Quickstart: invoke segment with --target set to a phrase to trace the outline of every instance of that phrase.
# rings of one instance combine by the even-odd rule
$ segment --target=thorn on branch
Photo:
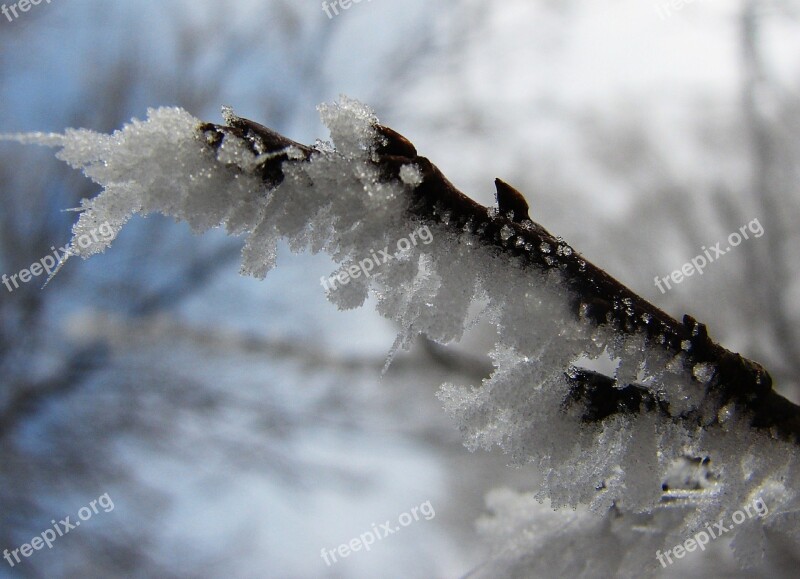
[[[518,223],[522,223],[527,220],[531,221],[529,214],[529,207],[523,195],[517,190],[497,177],[495,180],[496,192],[496,197],[499,213],[503,216],[509,216],[511,220]]]

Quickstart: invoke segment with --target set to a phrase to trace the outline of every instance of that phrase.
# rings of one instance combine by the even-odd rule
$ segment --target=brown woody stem
[[[519,192],[500,180],[496,181],[499,211],[493,211],[464,195],[425,157],[420,156],[409,141],[388,127],[375,125],[380,136],[374,161],[385,180],[398,179],[402,165],[415,164],[421,172],[422,182],[410,191],[408,211],[415,216],[450,228],[456,233],[469,232],[500,253],[515,257],[525,268],[534,273],[557,268],[572,291],[570,297],[574,315],[597,325],[606,325],[623,335],[643,334],[648,345],[663,348],[675,356],[683,351],[688,372],[697,363],[708,363],[715,368],[707,395],[717,410],[731,403],[750,417],[752,427],[769,430],[774,437],[800,444],[800,408],[774,391],[769,373],[758,364],[724,348],[710,339],[705,325],[686,314],[680,322],[636,294],[603,270],[592,264],[562,240],[529,219],[527,203]],[[615,383],[614,379],[581,370],[568,372],[573,389],[565,399],[565,405],[581,399],[586,407],[584,420],[600,420],[613,413],[640,411],[643,403],[647,410],[658,409],[674,419],[695,421],[706,427],[715,425],[716,417],[709,422],[696,412],[691,415],[675,416],[669,413],[669,405],[657,399],[642,386]],[[218,147],[226,133],[244,139],[255,154],[277,153],[293,147],[302,152],[307,159],[319,152],[246,119],[232,117],[225,126],[208,123],[198,127],[212,147]],[[270,186],[277,186],[283,179],[282,164],[290,158],[286,153],[270,157],[259,166],[263,180]]]

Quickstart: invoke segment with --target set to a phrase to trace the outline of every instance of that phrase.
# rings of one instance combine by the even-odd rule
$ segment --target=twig
[[[496,179],[498,210],[493,210],[479,204],[462,193],[426,158],[418,155],[416,149],[407,139],[387,127],[375,125],[384,142],[377,144],[373,161],[386,181],[398,179],[401,166],[415,164],[421,172],[422,182],[410,191],[408,211],[415,216],[448,227],[455,233],[469,232],[479,237],[484,245],[517,259],[525,270],[537,275],[549,269],[559,269],[570,290],[571,308],[574,315],[598,326],[605,325],[622,335],[642,334],[648,346],[664,349],[673,355],[684,354],[684,364],[690,376],[696,364],[707,364],[715,371],[708,385],[697,382],[697,388],[708,388],[705,399],[713,402],[715,411],[734,403],[738,412],[748,413],[753,428],[768,430],[774,436],[800,445],[800,408],[774,391],[770,375],[762,366],[722,347],[709,338],[706,326],[686,314],[681,323],[636,294],[604,271],[587,260],[564,241],[528,218],[528,205],[521,194],[508,184]],[[696,411],[682,415],[670,414],[669,405],[641,386],[616,383],[611,377],[600,379],[595,373],[572,369],[567,374],[574,389],[565,395],[565,404],[581,401],[586,405],[584,420],[597,421],[617,412],[633,412],[657,409],[674,419],[694,421],[705,427],[714,425],[718,418],[704,418]],[[251,121],[230,115],[226,125],[204,124],[199,127],[211,147],[219,147],[225,134],[231,134],[244,140],[256,155],[270,154],[258,168],[268,186],[277,186],[283,179],[283,163],[289,160],[288,151],[294,148],[307,160],[319,152]]]

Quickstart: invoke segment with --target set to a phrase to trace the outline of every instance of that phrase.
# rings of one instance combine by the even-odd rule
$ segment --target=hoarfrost
[[[572,516],[591,548],[576,555],[585,559],[624,543],[630,550],[617,571],[654,569],[654,551],[678,544],[707,521],[721,520],[756,496],[763,496],[771,512],[760,522],[775,529],[788,529],[798,513],[798,453],[794,447],[753,429],[731,406],[719,410],[708,403],[707,385],[715,373],[712,364],[687,364],[688,339],[677,356],[647,343],[642,336],[621,337],[606,326],[595,328],[586,319],[589,303],[577,315],[570,309],[569,290],[559,270],[521,272],[518,263],[485,247],[475,236],[486,224],[470,224],[461,231],[431,222],[432,243],[413,245],[396,258],[377,265],[369,276],[354,277],[327,292],[329,299],[343,309],[361,306],[371,290],[378,296],[377,310],[403,327],[393,350],[407,346],[419,332],[443,344],[461,339],[471,306],[478,300],[486,304],[484,315],[499,331],[493,354],[494,373],[479,386],[443,385],[437,396],[459,424],[468,449],[500,447],[518,463],[537,463],[544,477],[537,499],[548,499],[553,508],[586,505],[591,512]],[[187,222],[197,232],[222,225],[231,234],[245,234],[241,272],[261,278],[275,265],[278,241],[285,238],[293,251],[325,251],[347,272],[421,226],[407,213],[407,191],[422,182],[418,167],[406,164],[398,181],[382,181],[373,162],[377,118],[369,108],[344,96],[339,102],[318,107],[334,144],[318,141],[308,161],[297,149],[256,155],[230,133],[215,151],[198,129],[201,121],[177,108],[150,109],[146,121],[134,121],[109,136],[85,130],[69,130],[63,135],[30,134],[6,136],[21,142],[60,147],[57,156],[104,187],[98,197],[83,200],[74,236],[106,220],[116,233],[132,215],[159,212]],[[596,423],[583,421],[579,407],[568,403],[571,367],[580,359],[596,360],[604,355],[618,360],[617,385],[637,384],[670,411],[617,412]],[[511,550],[535,568],[535,552],[549,560],[547,543],[557,537],[564,518],[555,523],[527,499],[495,494],[496,520],[483,524],[507,535],[527,516],[550,526],[551,537],[528,533],[515,539]],[[690,494],[662,488],[674,475],[675,463],[702,456],[713,473]],[[290,160],[283,163],[284,181],[270,190],[253,170],[268,155],[287,154]],[[573,253],[567,244],[531,246],[551,260]],[[576,576],[590,575],[593,570],[564,558],[563,572]],[[83,249],[73,245],[71,252],[84,258],[105,248],[111,240]],[[696,424],[674,418],[692,413],[705,418]],[[631,531],[637,523],[659,531],[642,535]],[[632,314],[631,304],[621,301],[613,307]],[[611,510],[618,514],[614,520],[595,516]],[[511,563],[499,556],[497,570]],[[236,118],[231,109],[224,110],[228,122]],[[505,242],[511,238],[511,229],[500,232]],[[490,208],[486,219],[501,218]]]

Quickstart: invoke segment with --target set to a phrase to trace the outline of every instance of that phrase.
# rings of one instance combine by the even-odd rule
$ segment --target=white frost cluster
[[[377,267],[371,276],[356,277],[330,291],[329,298],[341,308],[362,306],[370,289],[378,296],[378,312],[404,327],[396,346],[405,346],[420,332],[443,344],[459,340],[470,323],[468,312],[476,300],[486,305],[483,313],[497,328],[493,375],[475,388],[446,383],[438,393],[448,412],[457,419],[469,449],[499,446],[517,462],[538,464],[544,477],[538,500],[547,499],[553,507],[589,505],[585,533],[602,534],[609,522],[596,516],[612,509],[629,523],[617,525],[629,535],[634,527],[644,534],[626,543],[630,553],[618,571],[656,569],[655,551],[677,545],[707,522],[728,518],[734,510],[760,496],[770,508],[769,515],[756,525],[736,529],[747,536],[733,542],[741,564],[754,563],[763,551],[764,527],[789,531],[798,519],[798,452],[794,447],[753,431],[730,409],[725,410],[721,426],[710,429],[692,428],[654,413],[612,416],[598,424],[582,424],[580,407],[564,410],[568,368],[579,360],[609,356],[620,361],[616,376],[622,384],[637,381],[667,401],[673,414],[703,408],[706,385],[713,375],[713,367],[698,365],[690,373],[684,369],[683,357],[645,346],[642,337],[622,337],[575,317],[568,309],[567,289],[557,269],[545,273],[521,269],[513,258],[499,256],[478,241],[473,228],[459,233],[430,223],[433,242],[415,245]],[[261,161],[236,137],[226,136],[218,151],[212,149],[197,130],[200,120],[175,107],[150,110],[146,121],[135,121],[111,135],[73,129],[62,135],[16,135],[17,140],[62,148],[57,155],[104,187],[96,198],[84,201],[74,235],[108,221],[116,233],[132,215],[158,212],[188,222],[196,232],[223,225],[230,234],[246,234],[241,271],[261,278],[275,265],[277,241],[285,238],[293,251],[327,251],[346,271],[420,227],[404,212],[407,198],[404,191],[419,184],[422,177],[414,165],[403,167],[398,182],[382,183],[370,161],[377,136],[373,127],[377,119],[367,107],[343,97],[339,103],[319,107],[335,147],[319,142],[310,162],[284,162],[285,181],[270,191],[251,170]],[[506,543],[503,562],[509,554],[525,559],[547,542],[549,536],[530,519],[524,535]],[[491,525],[500,535],[524,527],[518,509],[499,509]],[[708,466],[701,476],[685,465],[696,458]],[[103,249],[93,246],[73,252],[85,257]],[[591,564],[569,571],[593,577]],[[532,505],[529,518],[541,518],[543,511]],[[512,243],[510,234],[501,232],[502,242]],[[669,480],[669,497],[661,488]]]

